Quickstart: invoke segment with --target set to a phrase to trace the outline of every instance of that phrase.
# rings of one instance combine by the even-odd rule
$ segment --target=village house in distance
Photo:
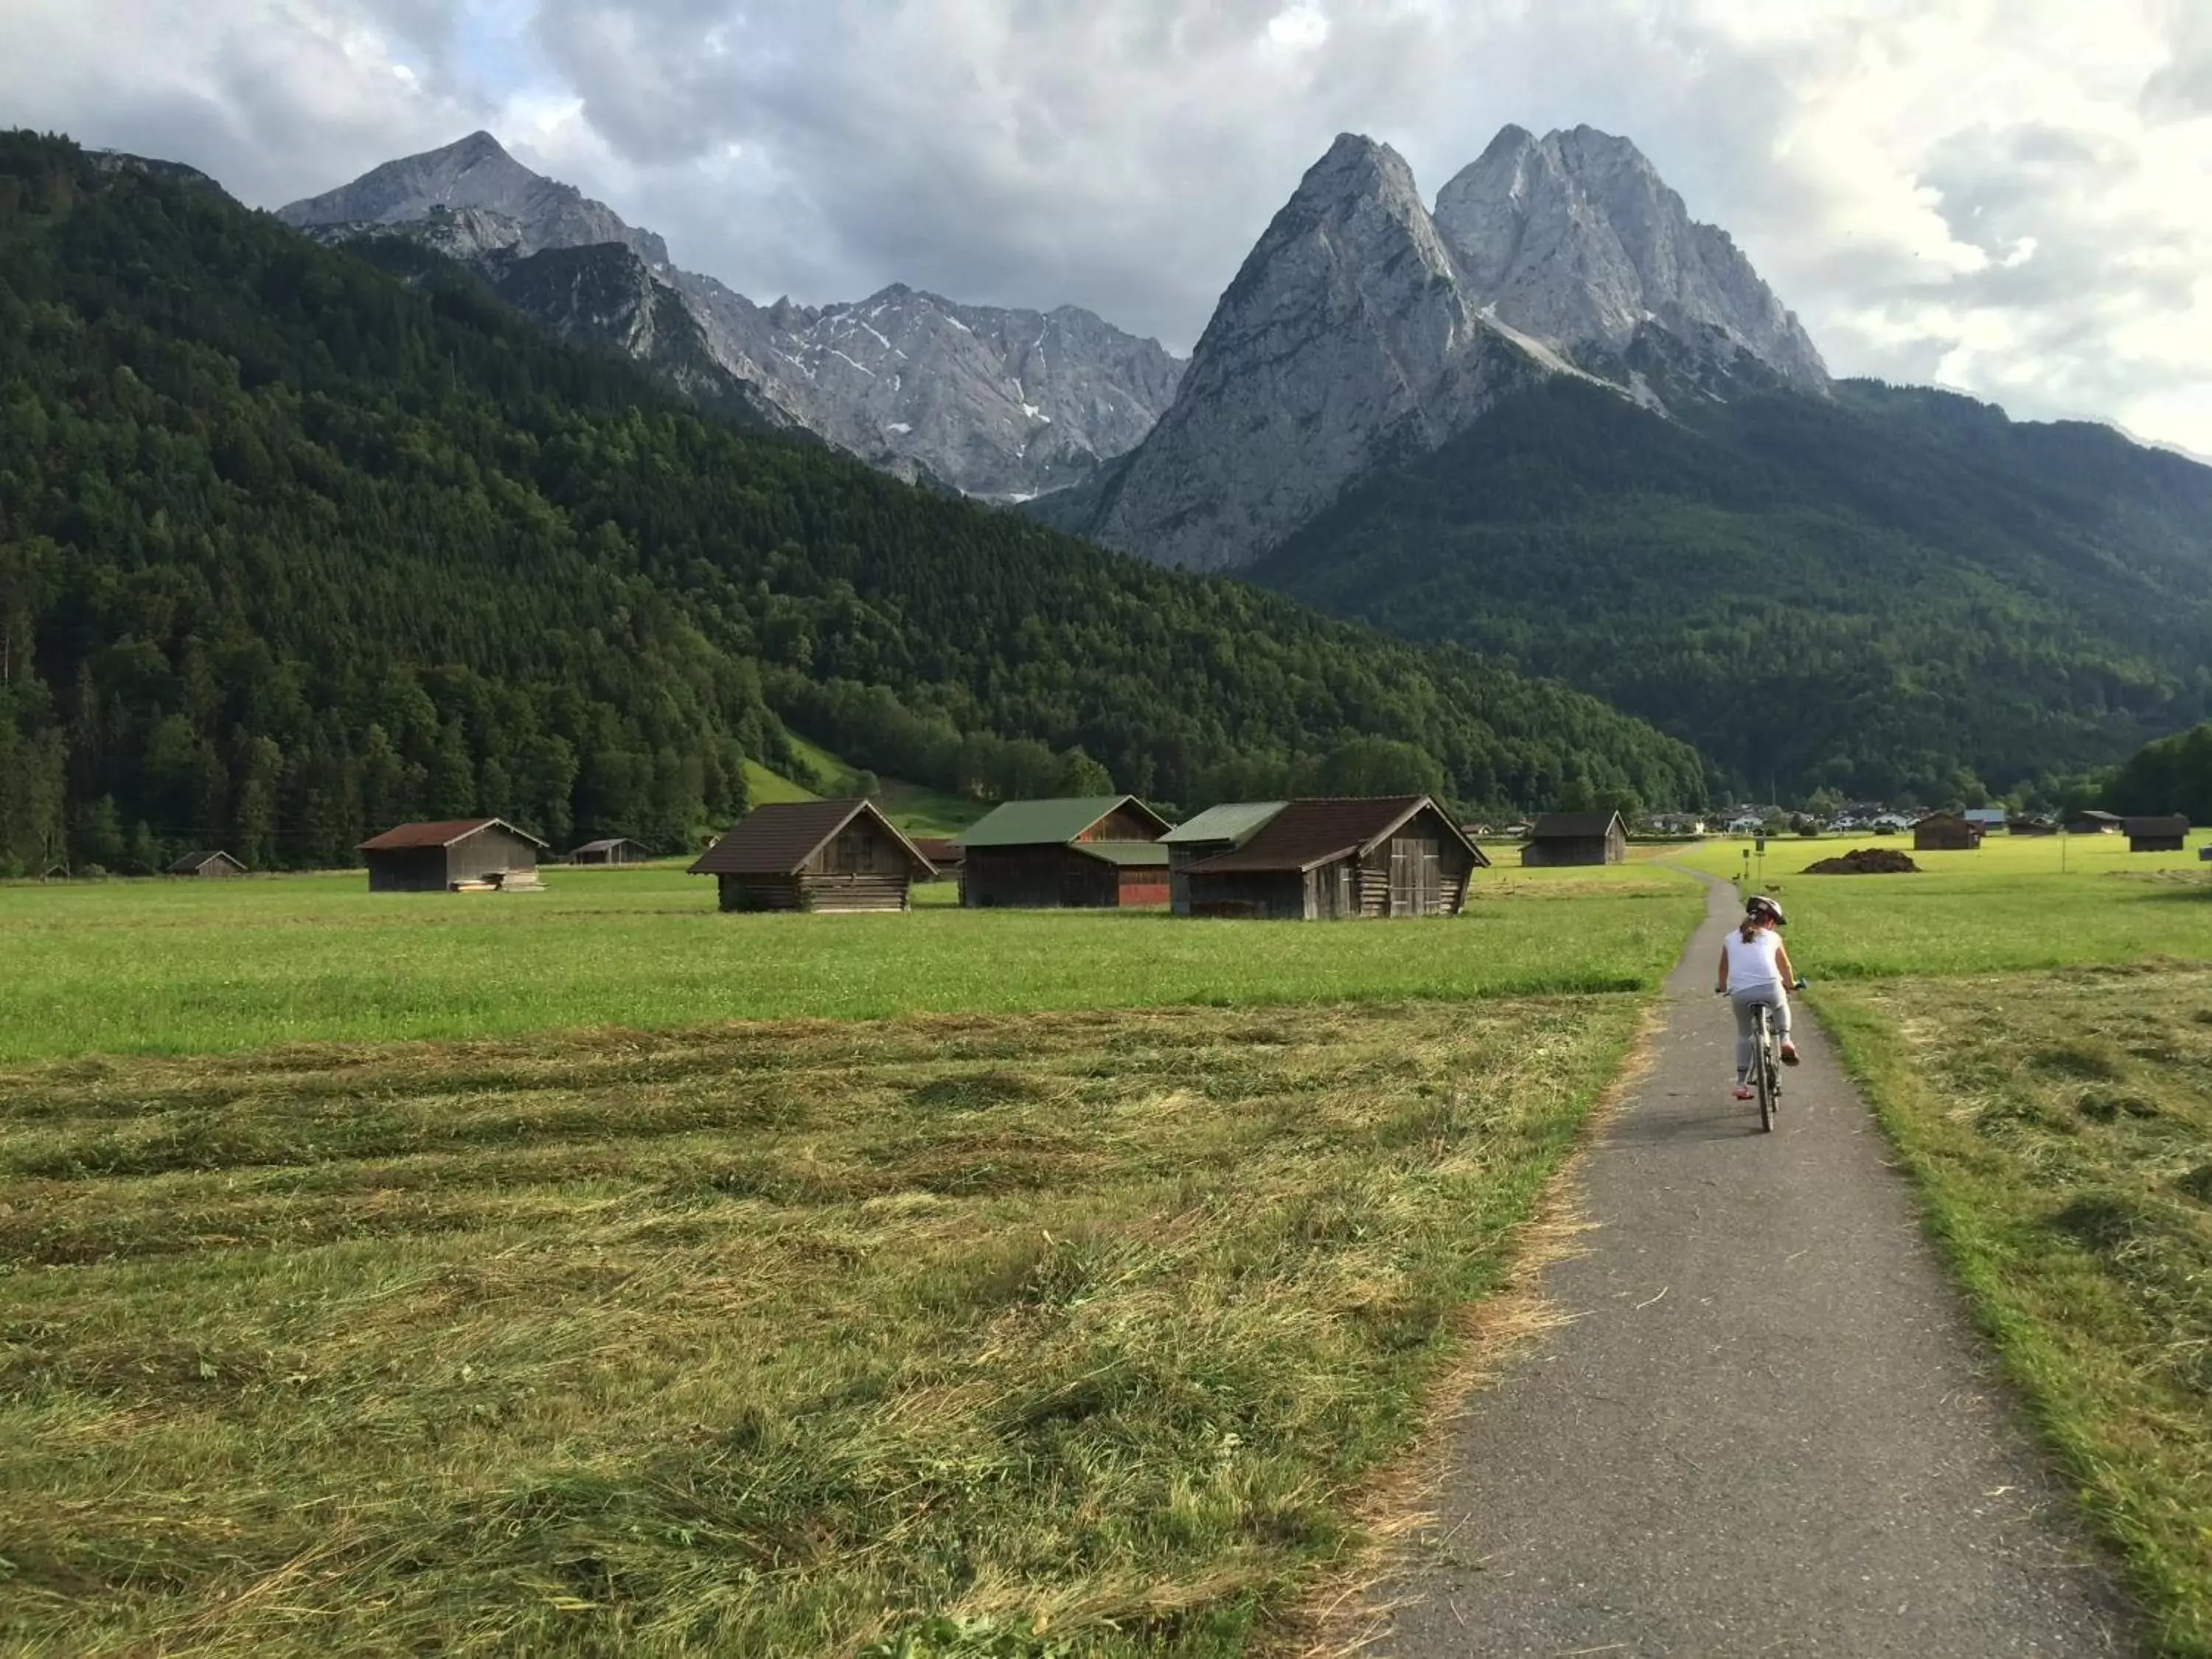
[[[1490,862],[1455,823],[1427,796],[1296,799],[1279,805],[1238,845],[1190,863],[1183,872],[1190,915],[1293,920],[1455,916],[1464,904],[1470,875]]]
[[[903,912],[909,908],[911,882],[932,878],[934,867],[869,799],[848,799],[769,804],[757,807],[690,866],[690,872],[717,878],[719,907],[722,911]]]
[[[538,872],[538,855],[548,844],[498,817],[404,823],[359,844],[368,866],[370,891],[543,891]]]
[[[968,908],[1131,908],[1169,903],[1169,848],[1160,839],[1170,828],[1164,818],[1132,795],[1006,801],[954,839],[964,854],[961,901]]]

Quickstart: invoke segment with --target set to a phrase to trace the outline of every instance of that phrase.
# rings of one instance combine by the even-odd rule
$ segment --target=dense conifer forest
[[[1433,786],[1471,810],[1635,799],[1656,807],[1699,800],[1704,769],[1693,750],[1584,696],[1462,651],[1401,644],[1246,586],[1152,570],[1003,514],[901,485],[813,443],[744,431],[618,363],[551,342],[456,269],[415,249],[325,250],[190,181],[21,133],[0,137],[0,873],[71,864],[149,871],[185,847],[222,844],[254,867],[338,864],[362,835],[409,817],[501,813],[556,843],[592,831],[679,848],[743,810],[744,759],[785,765],[793,730],[867,768],[984,798],[1114,783],[1188,808],[1240,793]]]
[[[1802,799],[1820,791],[1937,803],[2015,792],[2055,800],[2070,779],[2212,712],[2212,470],[2084,422],[2025,423],[1956,394],[1847,381],[1826,399],[1744,383],[1720,398],[1676,387],[1665,420],[1608,391],[1563,378],[1508,402],[1439,450],[1371,478],[1263,563],[1255,578],[1339,615],[1364,618],[1414,641],[1455,641],[1539,673],[1559,674],[1698,746],[1727,792]]]

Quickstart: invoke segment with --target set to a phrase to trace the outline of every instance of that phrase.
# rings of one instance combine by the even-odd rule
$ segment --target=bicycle
[[[1755,1034],[1752,1082],[1759,1109],[1761,1133],[1771,1133],[1778,1105],[1781,1071],[1772,1024],[1772,1005],[1765,1002],[1754,1003]],[[1802,991],[1807,982],[1800,976],[1790,988],[1794,991]]]

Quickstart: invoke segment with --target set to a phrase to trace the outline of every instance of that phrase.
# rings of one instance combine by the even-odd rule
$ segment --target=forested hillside
[[[405,278],[155,173],[101,169],[66,141],[0,136],[0,870],[61,860],[144,869],[181,846],[220,842],[258,866],[337,862],[363,833],[413,814],[505,813],[557,842],[588,829],[678,846],[740,809],[743,757],[781,760],[785,720],[859,764],[983,797],[1111,781],[1188,806],[1245,792],[1432,782],[1474,808],[1634,793],[1656,806],[1698,798],[1702,768],[1690,749],[1562,686],[1530,681],[1458,651],[1416,650],[1240,585],[1172,575],[1090,549],[1013,517],[901,486],[816,446],[743,431],[659,390],[630,366],[558,344],[517,318],[472,278],[418,252]]]
[[[1255,578],[1339,614],[1365,618],[1414,640],[1453,640],[1572,680],[1699,746],[1731,790],[1952,799],[1974,791],[2046,787],[2212,711],[2212,471],[2085,424],[2031,425],[1956,395],[1844,382],[1826,399],[1759,390],[1725,403],[1678,398],[1675,420],[1662,420],[1606,391],[1562,378],[1500,407],[1437,452],[1370,478],[1255,570]]]

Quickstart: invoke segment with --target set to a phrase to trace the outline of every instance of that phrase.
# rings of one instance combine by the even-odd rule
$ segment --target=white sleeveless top
[[[1746,942],[1739,930],[1730,932],[1724,941],[1729,967],[1729,982],[1731,992],[1778,988],[1781,981],[1776,959],[1784,943],[1778,931],[1764,928]]]

